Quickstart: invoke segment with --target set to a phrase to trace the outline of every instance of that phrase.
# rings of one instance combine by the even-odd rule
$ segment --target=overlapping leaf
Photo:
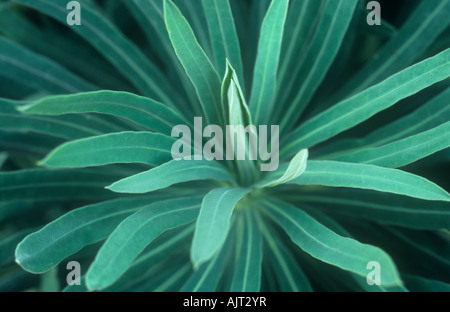
[[[169,229],[188,223],[196,218],[200,205],[200,198],[196,197],[180,198],[171,200],[158,202],[147,206],[124,220],[114,231],[108,238],[98,253],[96,259],[89,269],[86,278],[88,289],[101,289],[107,287],[120,277],[128,268],[131,263],[144,249],[149,243],[159,235]]]

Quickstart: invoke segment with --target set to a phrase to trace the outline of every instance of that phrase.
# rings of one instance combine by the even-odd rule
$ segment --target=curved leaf
[[[174,105],[176,101],[173,96],[177,93],[170,92],[170,84],[165,78],[161,71],[152,64],[148,60],[134,44],[130,41],[111,23],[97,10],[92,8],[88,1],[83,1],[82,27],[72,27],[74,31],[88,42],[98,51],[103,55],[126,77],[144,94],[153,97],[164,102],[168,105]],[[54,18],[62,23],[66,24],[67,12],[66,8],[67,4],[67,0],[14,0],[15,3],[19,3],[33,8]]]
[[[286,19],[289,2],[289,0],[273,0],[271,4],[262,24],[258,47],[257,56],[253,76],[253,83],[251,93],[249,106],[256,125],[266,124],[272,111],[277,78],[277,73],[281,49],[284,26]]]
[[[240,45],[238,39],[229,0],[202,0],[204,10],[206,16],[215,59],[216,67],[220,76],[224,76],[226,69],[225,59],[227,59],[235,66],[237,74],[242,84],[244,82],[243,71],[243,67],[241,57]]]
[[[301,151],[292,159],[282,177],[279,178],[271,182],[265,183],[259,187],[273,187],[289,182],[289,181],[297,178],[305,172],[307,165],[308,151],[309,150],[305,149]]]
[[[319,185],[337,187],[346,187],[367,189],[409,196],[421,199],[434,200],[450,201],[450,194],[435,184],[426,179],[400,170],[380,167],[363,164],[358,164],[330,161],[309,161],[305,172],[300,177],[290,182],[302,185]]]
[[[378,248],[370,245],[362,244],[355,240],[338,235],[321,224],[304,212],[295,207],[285,203],[279,202],[265,202],[265,206],[270,217],[282,227],[291,238],[299,247],[312,256],[322,261],[364,277],[368,275],[367,264],[372,261],[377,261],[383,269],[380,271],[381,277],[381,282],[383,286],[401,285],[402,281],[392,260],[385,252]]]
[[[6,236],[7,237],[2,237],[2,241],[0,243],[0,267],[4,266],[8,264],[13,263],[14,259],[14,251],[16,247],[25,237],[37,228],[26,228],[28,229],[17,230],[14,234]]]
[[[83,139],[66,143],[60,146],[48,154],[40,163],[45,166],[56,168],[73,168],[95,166],[118,163],[143,163],[155,165],[159,165],[172,159],[170,150],[175,140],[164,135],[146,132],[122,132]]]
[[[379,112],[395,104],[399,101],[413,94],[450,76],[450,48],[439,54],[412,66],[392,76],[379,84],[368,89],[354,96],[339,103],[309,120],[302,125],[285,138],[281,153],[284,156],[288,156],[305,147],[310,147],[326,140],[364,121]]]
[[[170,198],[167,196],[154,196],[156,197],[121,199],[107,201],[79,208],[68,213],[48,224],[42,229],[28,236],[17,246],[16,253],[16,262],[26,270],[33,273],[42,273],[50,269],[56,265],[61,261],[79,250],[83,247],[101,240],[105,238],[127,217],[142,207],[159,200]]]
[[[54,118],[47,118],[39,116],[28,116],[16,113],[6,113],[0,112],[0,123],[3,129],[6,129],[20,131],[33,131],[47,135],[59,137],[65,139],[77,139],[101,134],[100,132],[77,124],[62,120],[58,120]]]
[[[251,207],[244,207],[245,211],[238,222],[236,231],[242,234],[237,237],[242,237],[236,250],[236,260],[234,268],[235,272],[234,272],[230,291],[235,292],[256,292],[260,291],[262,269],[261,268],[263,255],[262,256],[263,251],[261,233],[256,219],[252,214]]]
[[[250,190],[249,189],[227,188],[221,188],[210,191],[203,200],[197,222],[191,249],[191,258],[195,268],[204,262],[211,259],[223,244],[227,236],[229,230],[231,217],[234,209],[237,204]]]
[[[218,121],[222,121],[220,110],[220,95],[221,83],[218,75],[210,61],[205,53],[198,43],[192,30],[187,21],[173,2],[169,0],[164,0],[164,12],[167,29],[174,48],[177,55],[196,89],[199,98],[202,105],[203,111],[208,123],[217,124]]]
[[[394,142],[374,148],[365,149],[355,153],[335,158],[338,161],[372,164],[379,166],[394,168],[402,167],[446,148],[450,147],[450,121],[432,129],[399,141]]]
[[[402,274],[402,276],[408,288],[409,288],[414,292],[442,292],[446,293],[450,292],[450,284],[440,281],[433,279],[425,278],[420,276],[407,274]]]
[[[131,263],[144,249],[150,242],[162,233],[169,229],[174,228],[187,223],[193,220],[197,217],[201,201],[201,197],[191,197],[189,198],[180,198],[154,203],[140,210],[124,220],[114,231],[108,238],[98,253],[95,260],[89,269],[86,278],[88,288],[92,290],[98,289],[102,289],[110,285],[115,281],[127,270]]]
[[[230,182],[234,182],[233,178],[224,167],[215,161],[208,161],[204,160],[198,161],[186,160],[176,161],[174,160],[155,168],[121,180],[116,182],[107,188],[113,191],[120,193],[145,193],[165,188],[177,183],[208,179],[220,180]]]
[[[359,92],[372,85],[407,67],[420,58],[426,51],[436,40],[441,33],[450,25],[450,21],[446,18],[446,14],[450,9],[450,1],[443,0],[436,3],[428,1],[424,1],[420,3],[402,26],[371,60],[358,72],[353,76],[339,92],[341,94],[345,94],[350,91]]]
[[[299,265],[297,260],[281,239],[279,239],[278,235],[273,235],[274,229],[267,224],[267,223],[260,220],[259,224],[265,240],[269,248],[267,248],[268,254],[270,256],[269,260],[271,264],[276,270],[275,278],[278,282],[281,291],[296,292],[311,292],[313,289],[306,275]]]
[[[9,77],[16,81],[26,81],[27,85],[40,90],[44,90],[51,93],[73,93],[85,91],[90,91],[96,89],[94,86],[83,80],[53,61],[33,52],[32,52],[13,42],[0,37],[0,73]]]
[[[354,139],[352,138],[339,140],[335,142],[331,142],[325,146],[316,148],[314,153],[321,155],[315,159],[323,159],[332,160],[337,157],[351,153],[366,148],[379,146],[412,136],[438,126],[448,121],[448,116],[450,113],[450,107],[448,104],[450,101],[450,88],[448,88],[433,98],[413,112],[390,123],[377,129],[362,139]]]
[[[185,124],[185,121],[175,112],[171,109],[159,103],[147,98],[124,92],[104,91],[83,93],[72,95],[47,97],[18,108],[22,112],[29,114],[54,115],[61,115],[73,113],[99,113],[112,115],[125,118],[149,129],[170,135],[173,127],[179,124]]]
[[[68,201],[73,200],[105,199],[115,197],[115,194],[104,189],[104,187],[119,176],[111,173],[87,170],[56,170],[28,169],[11,172],[0,172],[0,201],[31,199],[34,201],[53,200],[64,200]]]
[[[334,60],[343,42],[357,5],[357,0],[349,1],[327,1],[321,13],[321,18],[314,36],[309,43],[307,51],[303,62],[296,63],[293,75],[287,83],[287,89],[286,93],[294,91],[292,102],[290,101],[286,111],[282,112],[284,117],[280,123],[280,132],[293,126],[299,117],[305,109],[326,75]]]
[[[450,203],[442,201],[426,201],[408,197],[371,191],[360,190],[336,189],[322,190],[315,192],[308,192],[304,191],[291,194],[281,194],[280,198],[295,202],[299,205],[310,204],[316,209],[324,210],[326,213],[343,215],[350,217],[357,215],[361,218],[375,220],[381,223],[391,224],[409,228],[425,230],[435,230],[439,229],[450,228]]]
[[[180,290],[182,292],[212,292],[216,290],[219,281],[221,277],[228,260],[231,249],[231,245],[234,239],[233,234],[232,236],[233,231],[230,232],[219,252],[216,253],[211,260],[203,264],[195,271],[192,274]]]

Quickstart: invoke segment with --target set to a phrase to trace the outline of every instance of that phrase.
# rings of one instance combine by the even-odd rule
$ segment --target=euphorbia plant
[[[207,291],[384,291],[449,290],[449,188],[450,102],[449,0],[415,1],[399,5],[388,21],[383,19],[380,26],[366,25],[366,0],[162,0],[81,1],[81,25],[67,26],[66,0],[4,0],[0,2],[0,224],[0,290]],[[66,264],[74,260],[82,265],[81,285],[66,286]],[[226,143],[227,125],[241,126],[248,132],[237,132],[232,152]],[[251,135],[266,128],[266,149],[253,149]],[[270,152],[280,163],[266,171]],[[195,118],[203,118],[202,128],[195,130]],[[200,139],[198,146],[186,142]]]

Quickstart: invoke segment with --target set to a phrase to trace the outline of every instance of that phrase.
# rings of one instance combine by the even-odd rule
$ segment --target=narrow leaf
[[[435,128],[399,141],[384,145],[374,148],[366,149],[348,155],[335,158],[336,160],[340,161],[371,164],[379,166],[394,168],[402,167],[446,148],[450,147],[450,122],[446,122],[446,123]]]
[[[229,182],[233,182],[233,178],[224,167],[217,162],[204,160],[200,161],[176,161],[174,160],[155,168],[121,180],[108,187],[112,191],[120,193],[145,193],[165,188],[177,183],[208,179],[220,180]]]
[[[286,95],[293,91],[293,100],[288,102],[287,110],[283,112],[283,117],[280,126],[281,133],[295,124],[297,120],[309,103],[334,61],[343,42],[357,5],[357,0],[349,1],[328,1],[323,9],[320,21],[314,36],[308,46],[305,57],[303,62],[299,62],[295,65],[291,79],[287,82],[287,88]],[[306,28],[314,28],[309,25]]]
[[[216,253],[211,260],[203,264],[195,271],[192,274],[180,290],[182,292],[211,292],[216,291],[217,286],[227,263],[231,250],[231,244],[233,243],[234,239],[233,235],[230,235],[235,232],[231,230],[219,252]]]
[[[245,207],[246,209],[241,219],[242,222],[237,224],[237,231],[242,234],[242,240],[240,240],[240,247],[236,252],[237,257],[235,267],[231,288],[231,292],[256,292],[260,291],[261,280],[262,250],[262,243],[261,232],[255,218],[249,208],[251,207]]]
[[[20,230],[11,235],[5,236],[7,237],[2,237],[0,244],[0,267],[10,264],[14,263],[14,252],[16,248],[17,244],[19,244],[25,237],[36,229],[34,228],[28,228],[26,229]]]
[[[167,162],[172,159],[170,150],[175,140],[169,137],[160,134],[145,132],[123,132],[119,133],[110,134],[69,142],[60,146],[48,154],[45,159],[41,161],[42,165],[55,168],[73,168],[95,166],[118,163],[143,163],[157,165]]]
[[[0,152],[0,169],[1,169],[8,158],[8,154],[4,152]]]
[[[195,223],[193,222],[187,224],[165,232],[152,241],[138,257],[131,264],[126,272],[121,276],[120,281],[115,283],[103,290],[109,292],[125,291],[125,289],[133,289],[133,286],[139,284],[144,280],[149,279],[149,274],[153,267],[162,261],[167,262],[167,257],[176,257],[181,258],[192,268],[186,249],[192,239]],[[179,256],[183,254],[182,258]]]
[[[289,0],[274,0],[271,4],[262,25],[253,77],[253,82],[250,100],[250,107],[252,115],[256,124],[266,124],[272,111],[276,85],[277,73],[281,49],[284,27],[288,10]]]
[[[308,150],[304,149],[298,153],[290,162],[288,167],[284,173],[283,176],[273,181],[266,184],[263,184],[259,187],[274,187],[288,182],[291,180],[295,179],[305,172],[307,166]]]
[[[190,110],[195,109],[195,116],[199,116],[201,111],[200,104],[191,83],[177,57],[171,43],[164,21],[163,4],[163,0],[155,0],[151,1],[143,0],[133,0],[129,1],[121,1],[130,11],[140,25],[147,37],[147,41],[151,44],[160,59],[164,64],[173,81],[176,86],[181,83],[188,97],[188,101],[192,108],[186,105],[180,107],[187,116],[192,115]]]
[[[282,227],[291,238],[293,242],[310,255],[322,261],[340,268],[354,273],[363,277],[367,277],[367,264],[372,261],[377,261],[381,267],[381,283],[386,286],[397,285],[402,285],[400,277],[392,260],[386,253],[377,247],[360,243],[353,239],[342,237],[338,235],[321,224],[304,212],[295,207],[285,203],[279,202],[265,202],[265,206],[270,217]]]
[[[28,236],[17,246],[16,253],[16,262],[26,270],[33,273],[42,273],[50,269],[69,256],[75,253],[85,246],[96,242],[106,238],[124,219],[142,207],[159,200],[170,198],[167,196],[155,196],[142,199],[130,198],[132,199],[121,199],[102,202],[98,204],[89,205],[72,211],[50,223],[40,230]]]
[[[407,286],[411,291],[416,292],[439,292],[450,293],[450,284],[445,282],[433,279],[425,278],[421,276],[415,275],[405,274],[401,274]]]
[[[244,81],[240,47],[233,16],[229,2],[229,0],[202,0],[203,6],[207,20],[216,66],[220,77],[225,74],[226,68],[225,60],[228,59],[235,67],[239,80],[243,83]]]
[[[277,234],[273,236],[274,228],[260,218],[259,224],[268,248],[267,249],[271,266],[273,266],[276,271],[275,277],[278,282],[281,291],[292,292],[310,292],[313,290],[306,275],[299,265],[298,261]]]
[[[0,108],[0,123],[3,129],[18,131],[32,131],[38,133],[70,140],[71,139],[78,139],[101,134],[101,132],[85,127],[82,125],[54,118],[48,118],[40,116],[29,116],[17,113],[4,113]]]
[[[94,86],[83,80],[53,61],[33,52],[32,52],[17,44],[4,38],[0,38],[0,73],[18,82],[26,82],[27,85],[39,90],[44,90],[50,93],[72,93],[95,90]]]
[[[191,258],[195,268],[201,264],[211,259],[223,244],[227,236],[229,230],[231,217],[236,204],[251,190],[247,189],[227,188],[222,188],[213,190],[207,194],[203,200],[198,219],[191,249]]]
[[[174,98],[175,93],[170,90],[170,84],[159,69],[149,61],[139,49],[130,41],[98,10],[93,9],[89,2],[91,1],[83,1],[82,18],[82,27],[72,27],[74,31],[88,42],[117,68],[124,77],[128,78],[139,91],[146,95],[161,101],[173,107],[178,99]],[[64,24],[66,24],[67,12],[66,8],[67,4],[67,0],[14,0],[15,3],[19,3],[33,8],[54,18]]]
[[[386,168],[364,164],[356,164],[332,161],[309,161],[305,172],[299,177],[290,182],[302,185],[319,185],[335,187],[347,187],[364,189],[368,189],[413,197],[421,199],[432,200],[450,201],[450,194],[435,184],[422,177],[396,169]]]
[[[424,230],[435,230],[439,229],[450,228],[450,203],[442,201],[426,201],[408,197],[391,194],[382,193],[374,191],[339,189],[332,189],[328,190],[321,190],[317,192],[308,192],[304,191],[293,194],[281,194],[280,198],[291,201],[299,205],[310,205],[316,209],[323,210],[325,213],[342,215],[347,217],[358,216],[365,219],[374,220],[380,223],[396,225],[408,228]]]
[[[167,29],[174,48],[177,55],[196,89],[199,98],[202,105],[203,111],[208,123],[216,123],[221,120],[220,105],[220,91],[221,85],[219,77],[213,66],[203,50],[198,43],[192,30],[188,23],[174,3],[169,0],[165,0],[164,5],[164,12]]]
[[[379,112],[395,104],[399,101],[417,92],[450,76],[450,48],[439,54],[424,61],[412,66],[376,85],[350,98],[343,101],[306,122],[285,138],[282,153],[284,156],[289,155],[300,149],[313,146],[330,138],[364,121]]]
[[[151,241],[167,230],[188,223],[196,218],[200,205],[200,197],[191,197],[189,198],[180,198],[154,203],[140,210],[123,221],[108,238],[98,253],[95,260],[89,269],[86,278],[88,288],[92,290],[98,289],[102,289],[110,285],[115,281],[127,270],[131,263],[144,249]]]
[[[376,147],[412,136],[431,129],[440,125],[448,121],[448,116],[450,113],[450,107],[448,104],[450,101],[450,87],[445,90],[414,111],[380,128],[375,130],[365,137],[356,139],[352,138],[339,140],[333,143],[328,144],[324,147],[315,149],[315,152],[320,155],[320,159],[332,160],[340,155],[344,155],[370,147]]]
[[[450,9],[450,0],[442,0],[437,3],[433,3],[429,1],[424,1],[419,4],[399,30],[392,37],[361,70],[352,77],[341,90],[339,94],[345,94],[351,91],[354,93],[359,92],[379,82],[393,74],[409,66],[419,59],[436,40],[439,36],[450,24],[446,14]]]
[[[103,188],[118,177],[116,174],[105,172],[86,170],[54,170],[28,169],[11,172],[4,172],[0,173],[0,201],[31,199],[35,201],[52,200],[66,200],[68,201],[77,199],[82,200],[103,199],[115,197],[114,193],[108,191]]]
[[[179,124],[187,124],[181,117],[171,109],[159,103],[147,98],[123,92],[105,91],[100,91],[64,96],[56,96],[44,98],[30,104],[18,108],[23,112],[29,114],[54,115],[60,115],[74,113],[99,113],[112,115],[124,118],[152,130],[168,135],[170,135],[173,127]]]

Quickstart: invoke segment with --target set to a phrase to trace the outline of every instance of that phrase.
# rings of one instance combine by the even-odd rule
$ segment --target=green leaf
[[[286,96],[284,89],[296,75],[294,69],[298,69],[305,60],[306,53],[310,38],[312,38],[316,28],[310,26],[316,24],[318,19],[322,17],[321,13],[325,3],[324,0],[306,0],[302,1],[292,1],[288,13],[286,21],[280,62],[279,77],[279,88],[283,88],[283,92],[278,91],[280,96]]]
[[[347,155],[334,158],[338,161],[372,164],[379,166],[394,168],[402,167],[446,148],[450,147],[450,121],[435,128],[399,141],[393,142],[379,147],[366,149]]]
[[[222,275],[228,261],[230,254],[231,250],[231,246],[235,239],[233,234],[235,230],[231,230],[228,235],[226,239],[219,252],[217,252],[211,260],[203,264],[195,271],[192,274],[180,290],[182,292],[212,292],[216,290],[219,281]]]
[[[331,142],[324,147],[315,149],[315,151],[319,156],[315,159],[323,159],[332,160],[341,155],[346,155],[353,152],[372,147],[376,147],[415,135],[438,126],[448,121],[448,114],[450,114],[450,107],[448,104],[450,101],[450,88],[448,88],[433,98],[413,112],[390,123],[377,129],[362,139],[356,139],[352,138],[339,140],[333,143]]]
[[[274,235],[275,231],[267,222],[263,221],[259,218],[259,224],[268,248],[267,249],[271,266],[274,268],[276,272],[275,277],[278,282],[281,291],[292,292],[310,292],[313,290],[307,277],[303,270],[301,268],[298,261],[287,247],[283,241],[278,235]]]
[[[240,46],[231,9],[229,0],[202,0],[202,2],[208,24],[208,28],[212,44],[216,66],[221,77],[225,75],[226,67],[225,60],[228,59],[236,68],[237,75],[242,83],[244,82],[242,61],[241,56]]]
[[[203,7],[201,1],[192,1],[176,0],[173,2],[177,5],[181,12],[185,13],[186,18],[188,22],[192,27],[193,31],[195,35],[198,39],[199,44],[205,52],[207,56],[211,59],[213,58],[213,53],[212,51],[208,27],[204,27],[207,25],[207,21]]]
[[[230,125],[243,125],[245,126],[253,124],[251,114],[247,104],[245,100],[244,93],[240,85],[239,79],[234,69],[229,61],[227,59],[226,66],[227,64],[226,72],[224,80],[222,84],[222,103],[225,108],[228,108],[226,114],[227,112],[228,119],[227,120]]]
[[[244,207],[245,209],[244,216],[240,216],[237,226],[238,237],[242,237],[242,240],[238,240],[238,246],[236,250],[236,261],[234,267],[234,272],[230,291],[235,292],[256,292],[260,291],[262,273],[261,268],[263,255],[262,254],[262,242],[261,233],[257,221],[248,207]]]
[[[260,187],[266,187],[264,188],[274,187],[288,182],[298,177],[305,172],[307,165],[308,153],[308,149],[302,149],[291,161],[288,167],[284,173],[283,176],[273,181],[260,185]]]
[[[174,228],[194,220],[197,216],[200,205],[201,197],[191,197],[187,198],[179,198],[155,203],[143,208],[126,219],[121,223],[108,238],[98,253],[95,260],[89,269],[86,278],[88,288],[92,290],[98,289],[102,289],[110,285],[115,281],[127,270],[131,263],[144,249],[150,242],[161,234],[169,229]]]
[[[48,224],[42,229],[28,236],[17,246],[16,255],[16,262],[26,270],[33,273],[42,273],[50,269],[85,246],[96,242],[106,238],[124,219],[142,207],[156,201],[169,198],[168,196],[152,196],[154,197],[140,198],[120,199],[102,202],[98,204],[89,205],[72,211],[68,213]]]
[[[179,290],[192,273],[192,267],[187,257],[179,256],[180,255],[168,262],[166,258],[159,263],[152,267],[152,271],[147,278],[140,283],[125,290],[131,292],[173,292]]]
[[[450,284],[440,281],[433,279],[425,278],[421,276],[406,274],[402,274],[402,278],[403,278],[407,286],[411,291],[416,292],[443,292],[447,293],[450,292]]]
[[[383,286],[401,285],[402,283],[394,263],[388,254],[377,247],[360,243],[353,239],[342,237],[338,235],[321,224],[304,212],[293,206],[282,202],[265,202],[265,206],[270,217],[283,228],[295,244],[313,257],[329,264],[333,265],[361,276],[366,277],[368,273],[367,268],[367,264],[372,261],[377,261],[382,269],[381,272],[381,282]]]
[[[301,206],[306,204],[330,214],[337,214],[349,217],[357,215],[358,217],[376,221],[382,223],[396,225],[409,228],[425,230],[434,230],[446,228],[450,228],[450,203],[441,201],[426,201],[408,197],[371,191],[359,190],[337,189],[332,189],[328,190],[322,190],[315,192],[308,192],[304,191],[291,194],[280,194],[280,198],[287,200],[292,201]]]
[[[83,5],[82,14],[82,27],[72,27],[73,31],[75,32],[88,42],[100,53],[114,65],[124,77],[128,78],[139,91],[146,95],[154,98],[174,107],[178,99],[172,97],[176,94],[169,89],[170,84],[160,70],[148,60],[140,50],[130,41],[104,16],[99,11],[92,8],[88,1],[82,1]],[[19,3],[33,8],[54,18],[64,24],[66,24],[67,12],[66,8],[67,4],[67,0],[14,0],[15,3]]]
[[[218,75],[210,61],[205,53],[198,43],[192,30],[187,21],[173,2],[169,0],[164,0],[164,12],[167,29],[174,48],[177,55],[196,89],[206,119],[209,124],[217,124],[217,122],[222,120],[220,110],[220,89],[221,83]]]
[[[62,120],[58,120],[54,118],[47,118],[40,116],[27,116],[16,112],[14,113],[4,113],[0,107],[0,123],[3,129],[7,129],[17,131],[32,131],[43,134],[57,137],[65,139],[77,139],[101,134],[101,132],[83,126],[78,124]]]
[[[222,246],[227,236],[230,226],[230,220],[234,209],[237,204],[250,190],[249,189],[227,188],[221,188],[210,191],[203,200],[197,222],[191,249],[191,260],[196,268],[203,263],[211,259]]]
[[[413,197],[420,199],[450,201],[450,194],[435,184],[424,178],[397,169],[385,168],[372,165],[362,164],[356,164],[332,161],[308,161],[307,169],[301,176],[289,182],[301,185],[318,185],[336,187],[347,187],[364,189],[368,189]]]
[[[450,48],[439,54],[422,62],[412,66],[376,85],[350,98],[343,101],[306,122],[285,138],[281,154],[287,156],[305,147],[310,147],[326,140],[364,121],[379,112],[393,105],[399,101],[425,88],[450,76]]]
[[[357,5],[357,0],[349,1],[328,1],[323,9],[319,23],[315,32],[314,36],[309,43],[304,57],[303,62],[298,62],[294,65],[294,69],[290,68],[290,74],[289,79],[286,83],[286,91],[283,92],[288,95],[293,92],[293,100],[288,102],[287,110],[282,112],[283,116],[280,126],[280,132],[284,132],[285,129],[289,129],[293,126],[308,104],[326,75],[338,53],[343,42]],[[309,24],[306,28],[312,28]],[[285,101],[279,100],[283,103]]]
[[[54,268],[41,275],[41,279],[39,287],[39,292],[59,292],[60,288],[60,284],[58,276],[58,268]]]
[[[16,81],[20,82],[39,90],[44,90],[51,93],[73,93],[85,91],[90,91],[96,89],[94,86],[83,80],[53,61],[33,52],[32,52],[13,42],[0,37],[0,73]]]
[[[119,133],[110,134],[69,142],[58,147],[47,155],[45,159],[41,161],[41,165],[56,168],[71,168],[95,166],[118,163],[143,163],[157,165],[167,162],[172,159],[170,150],[175,140],[167,136],[155,133],[143,132],[123,132]]]
[[[145,193],[165,188],[177,183],[199,180],[210,179],[233,182],[233,178],[223,166],[217,162],[204,160],[198,161],[186,160],[176,161],[174,160],[155,168],[121,180],[109,186],[108,189],[120,193]]]
[[[0,169],[1,169],[8,158],[8,154],[4,152],[1,152],[0,155]]]
[[[134,285],[138,284],[144,280],[149,279],[149,274],[153,267],[159,262],[164,261],[167,263],[167,257],[179,257],[183,254],[182,258],[192,269],[192,266],[187,255],[186,251],[189,246],[195,226],[194,222],[191,223],[166,232],[160,235],[149,244],[138,258],[132,262],[128,269],[120,278],[120,283],[115,283],[103,290],[109,292],[123,291],[126,289],[133,289]]]
[[[306,207],[309,209],[304,211],[306,212],[317,221],[340,236],[346,237],[354,239],[354,237],[336,221],[328,216],[328,214],[323,213],[317,210],[315,206],[313,207]],[[395,285],[390,287],[386,287],[383,285],[368,285],[366,278],[351,272],[345,272],[350,276],[346,277],[336,277],[339,278],[346,278],[350,277],[359,284],[359,286],[362,290],[370,292],[386,292],[390,291],[395,292],[407,292],[408,290],[403,286],[399,285]],[[302,202],[301,207],[307,209]],[[349,282],[348,284],[351,284],[350,279]]]
[[[187,124],[177,113],[163,105],[148,98],[142,97],[133,94],[122,92],[102,91],[97,92],[83,93],[72,95],[47,97],[18,108],[23,112],[29,114],[54,115],[59,115],[75,113],[101,113],[121,117],[152,130],[168,135],[170,135],[173,127],[179,124]]]
[[[17,5],[10,2],[0,8],[0,31],[4,36],[28,49],[48,58],[61,65],[65,68],[95,84],[100,88],[128,90],[134,90],[101,56],[96,53],[95,49],[88,45],[82,44],[82,39],[78,37],[75,33],[67,32],[65,28],[55,28],[47,24],[42,27],[37,27],[33,20],[29,19]]]
[[[277,78],[277,73],[281,49],[284,27],[288,10],[289,0],[273,0],[264,19],[259,40],[257,56],[253,76],[253,82],[250,100],[250,110],[256,124],[266,125],[272,112]]]
[[[121,1],[130,11],[140,25],[147,37],[147,41],[151,44],[160,60],[163,62],[175,85],[177,85],[181,83],[188,97],[188,102],[192,108],[183,105],[179,108],[189,116],[194,108],[195,116],[200,116],[201,112],[200,104],[191,83],[177,57],[171,43],[164,21],[163,4],[163,0],[155,0],[151,1],[141,0],[133,0],[129,1]]]
[[[444,235],[441,236],[439,232],[434,231],[422,232],[404,228],[387,227],[383,229],[389,236],[391,240],[399,245],[398,249],[407,251],[407,253],[412,253],[419,263],[426,263],[430,266],[441,271],[450,271],[450,246],[448,243],[448,238]]]
[[[45,156],[51,149],[64,142],[61,138],[39,134],[31,132],[26,133],[26,132],[5,131],[0,129],[0,149],[9,153],[20,153],[29,155],[29,157],[36,160],[40,158]]]
[[[14,234],[3,237],[0,243],[0,267],[13,263],[14,259],[14,252],[18,243],[26,236],[37,229],[35,228],[26,228],[28,229],[23,229],[15,232]]]
[[[105,199],[115,197],[114,193],[108,191],[103,188],[119,176],[111,173],[88,170],[56,170],[28,169],[11,172],[4,172],[0,173],[0,193],[2,194],[0,201],[29,199],[34,201],[53,200],[61,200],[70,201],[75,199],[80,200]]]
[[[376,54],[361,70],[351,77],[344,87],[340,90],[339,94],[345,94],[351,91],[354,93],[359,92],[383,80],[417,61],[436,40],[441,33],[450,25],[446,12],[450,11],[450,1],[444,0],[437,3],[426,1],[421,2],[409,17],[404,24],[380,50]]]
[[[235,140],[233,145],[234,157],[240,161],[233,163],[236,167],[243,184],[249,185],[253,182],[255,175],[255,169],[253,165],[249,160],[256,159],[257,155],[256,146],[257,134],[254,127],[248,127],[248,138],[252,138],[255,143],[251,148],[250,141],[247,137],[245,130],[246,126],[253,126],[252,119],[241,88],[236,73],[227,59],[227,65],[225,77],[222,86],[222,106],[226,111],[226,119],[228,125],[245,127],[243,132],[239,131],[235,134],[231,131],[226,133],[229,135],[233,134]],[[244,160],[238,159],[238,150],[244,150]]]

